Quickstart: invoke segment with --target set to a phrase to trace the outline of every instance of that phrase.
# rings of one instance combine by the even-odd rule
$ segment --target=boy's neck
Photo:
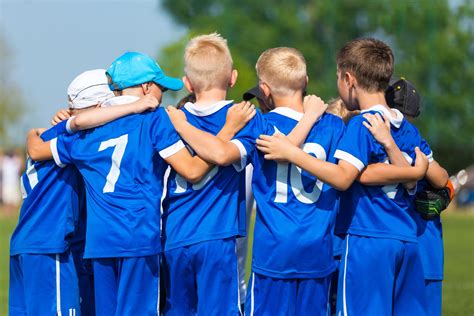
[[[206,107],[220,101],[225,100],[227,95],[227,91],[226,90],[218,89],[213,89],[205,91],[198,93],[196,93],[196,100],[195,105],[198,107]]]
[[[302,92],[297,92],[293,95],[289,96],[273,96],[272,94],[273,103],[274,101],[275,108],[280,107],[287,107],[292,109],[300,113],[304,113]]]
[[[124,96],[134,96],[140,98],[144,96],[143,91],[141,88],[137,88],[133,87],[131,88],[127,88],[123,90],[122,91],[121,95]]]
[[[381,105],[385,107],[389,110],[391,114],[396,115],[393,111],[387,104],[385,98],[385,93],[383,92],[376,92],[358,91],[358,93],[357,97],[360,110],[367,110],[371,108],[376,105]]]

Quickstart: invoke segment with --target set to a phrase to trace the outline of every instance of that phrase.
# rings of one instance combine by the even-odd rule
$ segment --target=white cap
[[[86,71],[77,76],[70,84],[67,91],[69,107],[73,109],[81,109],[96,105],[103,102],[108,99],[114,97],[113,93],[109,88],[105,69],[96,69],[94,70]]]

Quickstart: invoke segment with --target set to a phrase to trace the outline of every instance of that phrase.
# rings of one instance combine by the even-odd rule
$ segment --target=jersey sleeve
[[[67,132],[67,121],[63,121],[43,132],[40,137],[44,141],[49,141]]]
[[[235,144],[239,150],[240,154],[240,161],[233,164],[235,169],[239,171],[243,170],[248,164],[252,163],[257,150],[256,147],[256,141],[260,135],[274,135],[274,129],[268,122],[261,112],[257,111],[257,113],[247,124],[231,141],[231,142]]]
[[[77,134],[70,135],[66,133],[67,134],[62,134],[50,140],[50,147],[54,161],[61,168],[73,162],[72,153]]]
[[[429,163],[434,162],[433,153],[429,145],[426,141],[425,139],[421,138],[420,146],[420,150],[427,156]]]
[[[362,123],[364,119],[362,116],[357,116],[350,121],[345,132],[340,141],[334,154],[335,159],[344,160],[355,166],[360,171],[369,164],[370,159],[373,149],[373,138],[369,131]]]
[[[147,115],[151,115],[150,132],[152,143],[155,149],[163,159],[165,159],[172,156],[178,152],[185,147],[185,146],[179,135],[176,131],[169,118],[168,115],[162,107],[157,110]]]

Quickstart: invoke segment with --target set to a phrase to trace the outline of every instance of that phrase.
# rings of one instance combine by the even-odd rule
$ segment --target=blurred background
[[[307,61],[310,80],[308,92],[328,99],[337,96],[335,56],[339,48],[347,41],[362,36],[373,36],[389,43],[395,54],[395,75],[404,77],[414,83],[423,99],[422,113],[416,124],[433,149],[435,157],[449,172],[457,190],[456,200],[443,215],[446,253],[443,310],[446,315],[474,315],[474,137],[474,0],[424,0],[414,1],[362,0],[314,1],[304,0],[272,1],[268,0],[199,0],[0,0],[0,315],[7,315],[9,239],[16,222],[21,201],[19,190],[19,177],[24,168],[24,144],[27,131],[34,127],[47,127],[52,116],[59,109],[67,106],[66,88],[72,79],[85,70],[106,67],[124,51],[139,51],[155,57],[168,75],[183,76],[183,53],[186,42],[194,35],[216,31],[227,38],[239,76],[236,87],[230,91],[230,99],[240,100],[243,92],[257,83],[254,65],[261,52],[269,47],[290,46],[302,51]],[[186,93],[167,93],[163,104],[173,104]]]

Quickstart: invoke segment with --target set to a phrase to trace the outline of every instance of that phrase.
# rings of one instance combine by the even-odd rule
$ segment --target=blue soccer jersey
[[[259,124],[251,123],[234,139],[240,143],[241,156],[254,166],[252,188],[257,205],[257,211],[254,236],[252,270],[256,273],[275,278],[320,278],[328,275],[335,270],[332,240],[336,212],[335,207],[338,194],[336,190],[320,181],[312,175],[292,164],[265,160],[262,153],[255,148],[255,140],[261,134],[272,134],[276,131],[288,135],[303,115],[289,108],[279,107],[262,117],[257,115],[255,120],[265,120]],[[302,148],[306,152],[322,160],[335,163],[333,155],[339,140],[344,132],[344,124],[340,118],[330,114],[324,114],[311,130]],[[274,127],[273,131],[264,130],[266,123]]]
[[[355,235],[396,239],[415,242],[417,241],[414,209],[410,206],[413,202],[413,192],[409,192],[400,184],[381,186],[365,186],[356,181],[349,189],[341,194],[340,205],[340,210],[337,218],[336,233],[341,234],[349,233]],[[350,120],[345,135],[342,139],[335,154],[336,158],[344,160],[352,164],[360,171],[368,164],[382,162],[389,163],[385,150],[375,139],[362,123],[364,119],[362,115],[366,113],[385,113],[389,116],[388,109],[379,105],[373,107]],[[415,147],[418,146],[426,155],[430,155],[431,149],[422,146],[422,140],[416,127],[404,119],[402,114],[396,110],[397,118],[391,118],[391,133],[397,145],[409,162],[413,163],[415,159]]]
[[[83,240],[84,236],[79,233],[84,231],[76,226],[81,212],[85,211],[82,206],[84,191],[82,179],[79,173],[75,167],[60,168],[52,161],[35,162],[28,157],[26,170],[21,177],[21,188],[24,201],[21,208],[18,224],[12,236],[10,251],[10,255],[25,254],[49,254],[62,253],[67,250],[72,240]],[[44,141],[48,141],[66,132],[66,122],[62,122],[46,131],[40,136]]]
[[[85,254],[84,258],[125,257],[133,257],[153,255],[161,252],[160,237],[160,199],[163,189],[163,178],[167,165],[164,159],[173,155],[184,147],[167,114],[162,107],[153,112],[131,115],[117,120],[100,127],[70,135],[62,135],[50,142],[55,161],[60,166],[74,163],[85,179],[88,212]]]
[[[188,182],[172,169],[168,179],[167,194],[163,202],[163,226],[165,242],[165,249],[168,250],[205,241],[245,235],[245,175],[233,166],[214,166],[203,178],[199,183],[193,184]],[[198,108],[192,103],[188,103],[182,108],[190,124],[202,130],[215,135],[221,130],[225,123],[228,109],[233,105],[232,101],[221,101],[203,109]]]

